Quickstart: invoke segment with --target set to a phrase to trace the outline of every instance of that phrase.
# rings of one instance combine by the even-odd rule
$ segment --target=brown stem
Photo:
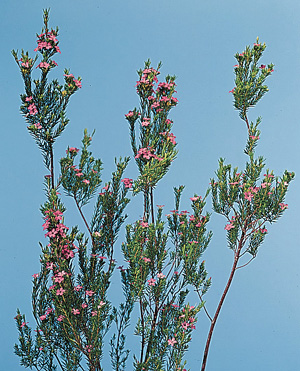
[[[80,206],[79,205],[79,204],[75,195],[74,194],[74,199],[78,209],[83,220],[90,235],[91,236],[92,242],[93,244],[93,236],[88,224],[84,216]]]
[[[159,310],[159,306],[157,300],[155,303],[155,309],[153,318],[151,326],[150,334],[150,338],[149,339],[146,353],[145,358],[145,362],[147,362],[148,356],[150,352],[153,340],[154,332],[155,332],[156,322]]]
[[[54,161],[53,148],[51,143],[50,152],[50,164],[51,180],[51,184],[53,190],[54,188]]]
[[[212,320],[209,332],[206,343],[203,359],[202,364],[201,371],[205,371],[208,354],[210,344],[215,325],[218,317],[226,296],[228,292],[234,276],[240,255],[241,250],[244,244],[244,238],[246,231],[245,233],[246,228],[244,228],[239,242],[238,248],[235,254],[234,261],[228,281],[216,311],[213,320]]]
[[[200,295],[199,289],[194,290],[196,291],[200,299],[203,304],[203,307],[206,314],[210,321],[212,322],[212,320],[213,320],[209,314],[207,309],[206,308],[205,303],[204,305],[204,301],[201,294]]]
[[[154,224],[154,207],[153,202],[154,204],[153,195],[153,189],[151,186],[150,191],[150,198],[151,206],[150,204],[151,208],[152,222],[152,224]]]
[[[145,332],[144,325],[143,309],[141,297],[140,298],[140,305],[141,321],[143,330],[142,337],[141,352],[140,363],[142,363],[143,359],[143,355],[145,344],[145,339],[144,330]]]

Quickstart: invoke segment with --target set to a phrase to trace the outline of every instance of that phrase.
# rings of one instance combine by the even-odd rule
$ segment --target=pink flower
[[[127,188],[131,188],[132,186],[132,181],[134,180],[127,178],[125,178],[120,181],[123,182],[126,189]]]
[[[267,66],[262,64],[259,68],[261,69],[265,69],[266,67]]]
[[[191,197],[190,200],[193,201],[197,201],[199,198],[199,196],[195,196],[197,197]]]
[[[106,304],[106,303],[101,300],[98,306],[96,307],[99,309]]]
[[[150,125],[150,118],[144,118],[141,124],[141,125],[145,127],[146,126]]]
[[[56,283],[60,283],[64,281],[64,278],[62,277],[57,276],[59,277],[55,277],[54,280]]]
[[[22,322],[21,327],[20,325],[21,328],[27,325],[29,322]]]
[[[189,326],[188,322],[184,321],[181,325],[184,330],[187,330]]]
[[[37,278],[39,277],[39,274],[37,273],[35,274],[33,274],[32,277]]]
[[[149,226],[147,222],[142,222],[144,221],[140,222],[141,227],[146,228]]]
[[[80,88],[82,87],[82,85],[81,81],[74,79],[73,80],[74,82],[77,87]]]
[[[157,274],[157,277],[160,279],[162,279],[166,277],[163,273],[162,274],[161,272]]]
[[[50,64],[46,62],[42,62],[35,68],[43,68],[48,69],[50,66]]]
[[[80,311],[78,309],[74,309],[73,307],[72,312],[74,315],[80,314]]]
[[[264,174],[264,176],[270,178],[274,178],[274,175],[272,174]]]
[[[235,88],[234,88],[230,91],[229,92],[229,93],[233,93],[235,90]]]
[[[252,199],[254,195],[249,191],[244,193],[245,199],[248,199],[246,200],[251,201],[251,199]]]
[[[267,229],[265,227],[264,229],[260,229],[260,232],[263,233],[267,233]]]
[[[84,302],[81,306],[83,307],[81,308],[86,308],[88,305],[85,303]]]
[[[56,319],[60,322],[64,320],[63,319],[66,317],[62,315],[61,315]]]
[[[87,289],[86,294],[88,296],[92,296],[95,292],[92,291],[88,291]]]
[[[39,317],[41,321],[45,320],[47,317],[45,314]]]
[[[288,208],[288,204],[280,203],[279,205],[282,211],[283,210],[285,209]]]
[[[79,291],[83,288],[82,286],[78,285],[74,287],[74,290],[78,292]]]
[[[54,266],[52,262],[51,263],[47,262],[46,264],[46,268],[52,270],[53,270],[53,268]]]
[[[151,280],[147,280],[149,286],[155,286],[155,282],[156,282],[154,278],[149,279]]]
[[[30,97],[26,97],[25,100],[26,102],[30,102],[33,98],[31,95]]]
[[[62,288],[61,288],[57,290],[56,293],[57,296],[62,296],[66,290],[65,290]]]
[[[229,231],[230,230],[235,227],[234,226],[231,222],[230,224],[227,224],[224,229]]]
[[[99,312],[95,311],[91,311],[92,316],[97,316],[97,313]]]
[[[125,115],[126,118],[134,116],[134,112],[133,111],[129,111],[128,114]]]
[[[174,343],[178,343],[177,342],[174,337],[172,339],[168,339],[168,345],[174,346],[176,344]]]
[[[79,149],[74,147],[69,147],[66,151],[66,153],[70,152],[74,152],[78,153],[79,151]]]
[[[84,178],[83,183],[88,184],[90,183],[90,181],[86,179],[85,180]],[[77,174],[78,176],[78,173]]]

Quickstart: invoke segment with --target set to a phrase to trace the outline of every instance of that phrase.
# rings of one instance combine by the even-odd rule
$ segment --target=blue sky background
[[[279,175],[286,169],[296,172],[296,180],[291,184],[286,201],[290,207],[276,225],[268,227],[269,233],[255,260],[247,267],[238,271],[219,318],[213,338],[206,371],[228,370],[233,371],[295,371],[300,369],[300,332],[299,221],[296,211],[300,209],[298,177],[299,172],[300,32],[299,19],[300,3],[296,0],[211,1],[197,0],[139,0],[113,1],[91,0],[27,1],[7,0],[0,3],[1,50],[0,59],[1,122],[1,192],[0,299],[1,305],[0,328],[0,371],[21,370],[18,357],[13,354],[13,346],[18,336],[13,317],[18,306],[33,326],[30,303],[32,274],[39,271],[39,241],[45,242],[39,205],[45,200],[42,184],[46,170],[43,166],[41,155],[27,131],[25,123],[19,112],[20,101],[19,96],[23,91],[23,83],[17,67],[10,53],[12,49],[28,49],[33,56],[36,45],[36,35],[42,28],[42,9],[51,7],[50,26],[60,28],[59,40],[62,54],[55,57],[58,66],[52,74],[62,82],[63,68],[68,67],[74,75],[83,77],[83,88],[72,97],[68,110],[70,124],[56,146],[56,159],[62,157],[68,145],[79,147],[84,128],[96,129],[92,149],[96,157],[100,157],[104,163],[103,182],[108,181],[114,166],[114,157],[131,155],[127,123],[123,115],[139,104],[135,90],[136,70],[143,66],[144,60],[150,58],[155,66],[162,60],[161,77],[171,73],[177,76],[178,105],[169,115],[174,121],[173,131],[177,138],[179,154],[169,173],[160,183],[155,194],[155,203],[164,204],[166,213],[173,208],[173,186],[186,185],[181,209],[189,208],[189,198],[195,193],[204,194],[216,169],[219,157],[225,157],[227,162],[242,169],[246,159],[243,150],[246,140],[246,129],[232,105],[232,96],[227,92],[234,87],[234,54],[253,44],[257,36],[268,45],[261,63],[275,63],[274,74],[267,80],[270,91],[248,116],[253,120],[262,115],[261,134],[257,154],[265,156],[269,168]],[[213,284],[206,297],[208,310],[213,314],[231,269],[232,253],[227,247],[224,228],[225,219],[213,213],[210,226],[215,235],[204,257]],[[209,323],[203,311],[200,316],[187,359],[190,370],[199,370]],[[66,225],[81,224],[71,199],[66,199]],[[128,208],[130,222],[138,219],[142,212],[141,198],[135,197]],[[135,164],[132,160],[125,175],[131,178],[136,176]],[[117,299],[120,295],[120,288],[116,278],[112,287]],[[136,347],[139,339],[132,339],[129,346]],[[191,304],[196,303],[196,297],[191,296]],[[86,212],[90,216],[92,208],[87,207]],[[116,247],[122,243],[122,233]],[[106,360],[106,370],[111,368]],[[212,210],[208,201],[207,210]]]

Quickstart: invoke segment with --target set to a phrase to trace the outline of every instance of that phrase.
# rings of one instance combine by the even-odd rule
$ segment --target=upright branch
[[[15,318],[19,332],[19,344],[15,344],[15,352],[21,359],[21,364],[27,367],[48,371],[56,370],[58,365],[62,371],[84,369],[84,362],[90,371],[102,371],[101,361],[103,354],[103,340],[116,315],[107,297],[107,293],[115,266],[114,247],[120,228],[126,217],[124,210],[129,201],[126,196],[129,190],[127,179],[121,179],[130,158],[116,160],[116,170],[96,201],[94,214],[90,224],[82,208],[92,200],[102,182],[100,178],[102,163],[100,159],[95,159],[88,149],[93,137],[85,129],[79,165],[75,164],[79,150],[75,147],[67,147],[66,156],[60,160],[61,171],[56,184],[54,174],[54,142],[63,132],[68,122],[65,116],[65,111],[71,95],[81,87],[81,81],[65,70],[65,85],[60,85],[56,79],[48,83],[48,74],[57,64],[51,59],[54,54],[60,51],[57,40],[58,30],[48,29],[49,10],[44,10],[44,28],[38,38],[38,47],[34,50],[41,54],[42,60],[37,66],[41,71],[41,79],[33,81],[36,88],[32,88],[32,69],[37,57],[33,59],[26,53],[22,51],[20,61],[15,50],[13,54],[24,79],[26,94],[21,95],[22,104],[21,111],[28,124],[28,129],[40,148],[46,165],[50,172],[45,178],[46,200],[41,209],[44,220],[43,228],[48,242],[45,247],[41,242],[41,271],[33,275],[33,288],[32,297],[33,315],[37,323],[35,339],[31,336],[31,329],[19,309]],[[58,193],[58,187],[62,187],[66,194],[73,198],[88,232],[88,238],[75,227],[69,230],[64,221],[65,207]],[[129,322],[126,316],[125,326]]]
[[[235,81],[236,85],[232,91],[234,99],[234,106],[239,112],[239,116],[246,122],[248,138],[244,152],[248,157],[244,171],[239,173],[237,167],[232,170],[231,165],[225,165],[223,159],[219,159],[219,167],[216,173],[217,179],[211,179],[211,186],[214,212],[224,216],[227,221],[226,227],[228,246],[233,251],[234,261],[226,286],[214,315],[212,319],[205,347],[201,371],[205,371],[210,344],[217,319],[237,269],[246,266],[256,257],[259,247],[263,242],[267,233],[266,223],[274,223],[283,213],[287,206],[284,202],[289,183],[294,178],[294,174],[287,171],[280,178],[273,175],[273,171],[267,169],[262,178],[262,171],[265,166],[263,157],[254,158],[255,148],[259,139],[260,132],[257,127],[261,122],[261,118],[257,119],[255,124],[249,121],[247,114],[250,107],[255,105],[268,90],[267,86],[263,85],[267,76],[273,72],[273,64],[257,66],[259,61],[266,46],[257,40],[252,48],[246,47],[245,51],[235,56],[239,64],[234,66],[236,77]],[[240,260],[247,252],[252,257],[244,264],[237,266]]]
[[[138,71],[137,92],[140,99],[140,108],[129,112],[126,116],[129,123],[132,149],[139,171],[138,179],[133,183],[134,194],[142,192],[144,196],[143,218],[132,225],[127,226],[126,242],[121,245],[128,267],[122,270],[124,294],[130,293],[130,299],[138,305],[140,315],[136,324],[135,332],[141,339],[141,346],[139,354],[134,356],[134,370],[183,370],[185,363],[183,358],[191,338],[191,334],[197,320],[196,316],[203,305],[203,301],[194,307],[187,303],[186,299],[190,286],[204,294],[210,286],[210,280],[200,259],[211,238],[211,232],[206,233],[206,225],[209,220],[209,214],[201,215],[206,202],[199,196],[191,197],[193,213],[188,219],[187,211],[178,212],[180,199],[184,186],[175,189],[175,209],[168,217],[167,232],[162,218],[163,206],[157,206],[157,216],[154,211],[154,191],[158,182],[167,172],[177,153],[175,137],[171,130],[173,121],[168,118],[169,111],[177,104],[177,100],[173,95],[175,91],[175,77],[167,76],[165,82],[158,82],[159,66],[155,69],[150,66],[150,61],[147,61],[143,70]],[[166,247],[170,236],[174,248]],[[137,128],[139,132],[139,145],[136,140]]]

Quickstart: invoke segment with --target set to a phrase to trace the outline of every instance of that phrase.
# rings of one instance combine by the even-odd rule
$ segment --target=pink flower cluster
[[[161,73],[160,72],[151,67],[152,68],[144,69],[143,71],[141,79],[138,81],[137,82],[136,86],[138,87],[141,85],[147,85],[153,87],[154,85],[152,81],[158,82],[157,75]],[[138,89],[137,89],[138,91],[140,90]]]
[[[45,320],[50,313],[54,311],[54,309],[52,308],[48,308],[45,313],[46,314],[42,315],[39,317],[41,321]]]
[[[39,36],[38,34],[38,41],[37,39],[38,46],[33,50],[36,52],[40,50],[42,52],[44,48],[46,50],[55,49],[55,53],[56,52],[62,53],[61,52],[58,46],[58,40],[56,39],[57,33],[56,31],[52,30],[49,32],[40,34]]]
[[[141,124],[144,128],[145,127],[149,125],[150,125],[150,118],[144,118]]]
[[[174,145],[176,145],[176,141],[175,140],[176,136],[173,135],[175,134],[168,132],[163,132],[159,133],[159,134],[167,137],[167,141],[168,140]]]
[[[70,79],[75,83],[75,84],[77,88],[81,88],[82,86],[82,84],[80,80],[76,79],[75,78],[73,74],[64,74],[64,75],[67,79],[67,83],[69,78]],[[71,86],[70,82],[68,85]]]
[[[68,230],[68,227],[61,223],[63,213],[59,210],[53,211],[55,210],[51,209],[45,211],[46,216],[44,217],[45,221],[43,225],[43,229],[48,231],[45,235],[45,237],[54,238],[60,243],[61,251],[61,257],[65,259],[69,259],[74,257],[74,252],[71,250],[75,248],[75,246],[73,243],[70,250],[70,242],[66,238],[66,230]]]
[[[226,225],[224,229],[228,231],[229,231],[235,227],[234,224],[235,220],[235,216],[232,216],[232,217],[229,224]]]
[[[177,85],[173,82],[168,83],[166,82],[160,82],[158,85],[156,93],[157,92],[164,92],[165,90],[169,91],[173,86],[175,86]]]
[[[31,103],[28,107],[29,114],[31,115],[35,115],[39,112],[38,111],[34,103]]]
[[[69,153],[78,153],[79,151],[79,149],[74,147],[69,147],[66,151],[67,155]]]
[[[127,178],[125,178],[120,181],[123,182],[126,189],[127,188],[131,188],[132,186],[133,179]]]
[[[140,148],[136,156],[135,155],[135,159],[139,159],[137,158],[141,157],[145,159],[149,159],[152,158],[156,159],[160,161],[164,159],[159,157],[153,153],[152,154],[152,150],[148,148]]]

